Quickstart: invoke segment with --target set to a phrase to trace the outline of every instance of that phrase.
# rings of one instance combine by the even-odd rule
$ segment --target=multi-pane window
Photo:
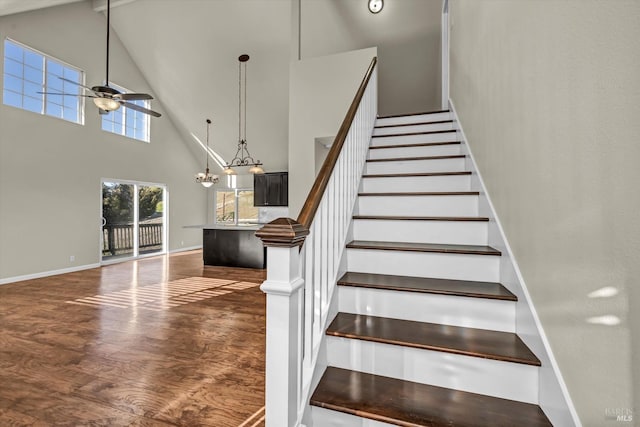
[[[254,194],[253,190],[237,189],[227,189],[216,191],[216,223],[233,224],[254,223],[258,221],[258,208],[254,206]]]
[[[84,80],[83,72],[78,69],[9,39],[5,39],[4,46],[4,61],[3,100],[4,104],[82,124],[83,120],[83,98],[75,95],[82,95],[82,89],[80,85]],[[37,93],[46,92],[47,94]]]
[[[148,115],[123,106],[117,110],[108,113],[102,116],[102,128],[103,130],[146,142],[150,141],[149,130],[150,124]],[[126,101],[144,108],[149,108],[149,101],[145,100]],[[110,86],[121,92],[127,92],[126,90],[110,83]]]

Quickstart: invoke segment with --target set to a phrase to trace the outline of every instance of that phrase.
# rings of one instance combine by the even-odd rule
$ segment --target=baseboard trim
[[[449,108],[453,115],[454,121],[457,125],[457,130],[460,134],[462,144],[466,145],[466,149],[481,188],[480,193],[485,197],[490,210],[492,218],[495,222],[507,255],[511,263],[522,291],[541,340],[561,391],[566,403],[568,411],[575,426],[581,427],[582,425],[557,362],[553,353],[549,342],[532,299],[525,281],[496,211],[481,174],[456,110],[453,100],[449,97]],[[544,411],[544,405],[540,405]]]
[[[100,267],[100,263],[93,263],[95,264],[90,264],[79,266],[62,269],[48,271],[18,276],[11,277],[0,279],[0,285],[42,278],[52,276],[69,273],[91,269]]]
[[[103,265],[107,265],[108,264],[94,263],[93,264],[89,264],[67,268],[47,271],[24,275],[10,277],[4,278],[0,278],[0,285],[2,285],[19,282],[36,279],[69,273],[91,269],[95,268],[99,268]],[[202,249],[202,245],[198,245],[194,246],[175,249],[170,251],[169,254],[174,254]],[[121,262],[130,261],[132,260],[124,260]]]
[[[169,254],[173,254],[182,252],[186,252],[196,250],[200,250],[204,247],[201,245],[195,245],[197,246],[186,247],[175,249],[169,251]]]

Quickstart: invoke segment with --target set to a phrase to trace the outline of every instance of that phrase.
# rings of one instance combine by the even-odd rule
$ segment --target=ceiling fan
[[[58,77],[62,80],[79,86],[88,91],[88,94],[70,94],[55,92],[37,92],[48,95],[76,96],[92,98],[94,103],[99,109],[99,114],[107,114],[120,108],[121,106],[150,115],[154,117],[161,117],[160,113],[127,101],[148,100],[154,99],[151,95],[144,93],[123,93],[116,89],[109,86],[109,64],[110,18],[110,0],[107,0],[107,23],[106,46],[106,71],[105,84],[89,87],[69,79]]]

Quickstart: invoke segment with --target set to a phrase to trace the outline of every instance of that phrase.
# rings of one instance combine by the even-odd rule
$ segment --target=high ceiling
[[[247,53],[251,58],[247,65],[247,134],[251,155],[265,163],[267,170],[287,170],[288,95],[289,47],[291,32],[291,0],[111,0],[111,20],[112,36],[120,40],[150,86],[154,98],[151,106],[165,116],[159,120],[171,120],[182,136],[184,141],[198,152],[202,153],[191,133],[205,143],[206,117],[213,120],[211,147],[227,161],[234,157],[238,135],[238,56]],[[0,16],[57,6],[83,0],[0,0]],[[117,66],[117,61],[113,61],[110,74],[115,84],[126,80]],[[106,0],[85,0],[97,13],[103,13]],[[95,50],[104,49],[101,43]],[[104,28],[95,28],[100,34]]]
[[[137,0],[112,10],[111,25],[153,89],[156,97],[162,101],[164,110],[186,136],[193,132],[201,136],[205,128],[205,118],[210,117],[213,122],[212,147],[228,161],[235,153],[238,130],[238,56],[245,53],[252,57],[247,64],[247,114],[249,147],[252,153],[271,168],[286,169],[286,141],[287,137],[289,48],[291,29],[290,0],[180,0]],[[263,140],[270,146],[280,140],[283,151],[277,156],[258,146]]]
[[[192,132],[204,141],[206,117],[213,120],[211,147],[228,161],[235,155],[238,133],[238,56],[245,53],[251,56],[248,66],[247,135],[251,154],[264,162],[268,170],[283,170],[287,168],[289,72],[292,38],[292,0],[111,0],[111,34],[119,39],[148,83],[155,98],[151,106],[165,115],[160,120],[171,120],[189,146],[195,144]],[[367,12],[365,0],[303,0],[301,22],[304,26],[302,39],[303,58],[378,45],[380,57],[389,71],[381,66],[381,101],[386,109],[393,104],[387,100],[395,96],[403,105],[394,108],[399,110],[411,100],[418,105],[423,105],[436,96],[426,92],[419,97],[415,88],[427,85],[417,77],[404,75],[410,71],[426,80],[437,80],[424,70],[438,58],[438,30],[426,21],[439,23],[440,0],[403,0],[388,4],[384,14],[374,16]],[[0,16],[83,1],[87,2],[96,13],[103,13],[106,0],[0,0]],[[126,80],[112,63],[111,76],[115,84]],[[405,76],[387,85],[386,81],[400,73]],[[408,106],[409,110],[417,111],[419,107]]]

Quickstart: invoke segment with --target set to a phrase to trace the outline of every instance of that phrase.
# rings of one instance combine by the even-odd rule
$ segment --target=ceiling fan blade
[[[121,105],[125,106],[127,108],[147,114],[148,114],[155,117],[161,117],[161,114],[152,110],[139,106],[135,104],[123,101],[121,101]]]
[[[39,94],[51,95],[70,96],[82,97],[95,98],[97,97],[93,95],[69,94],[65,93],[49,92],[35,92]]]
[[[143,93],[121,93],[123,94],[114,95],[114,98],[118,98],[125,101],[132,100],[150,100],[154,98],[151,95]]]
[[[66,82],[71,83],[84,88],[88,90],[93,90],[91,88],[80,83],[76,82],[72,80],[67,79],[63,77],[58,76],[58,78]]]

